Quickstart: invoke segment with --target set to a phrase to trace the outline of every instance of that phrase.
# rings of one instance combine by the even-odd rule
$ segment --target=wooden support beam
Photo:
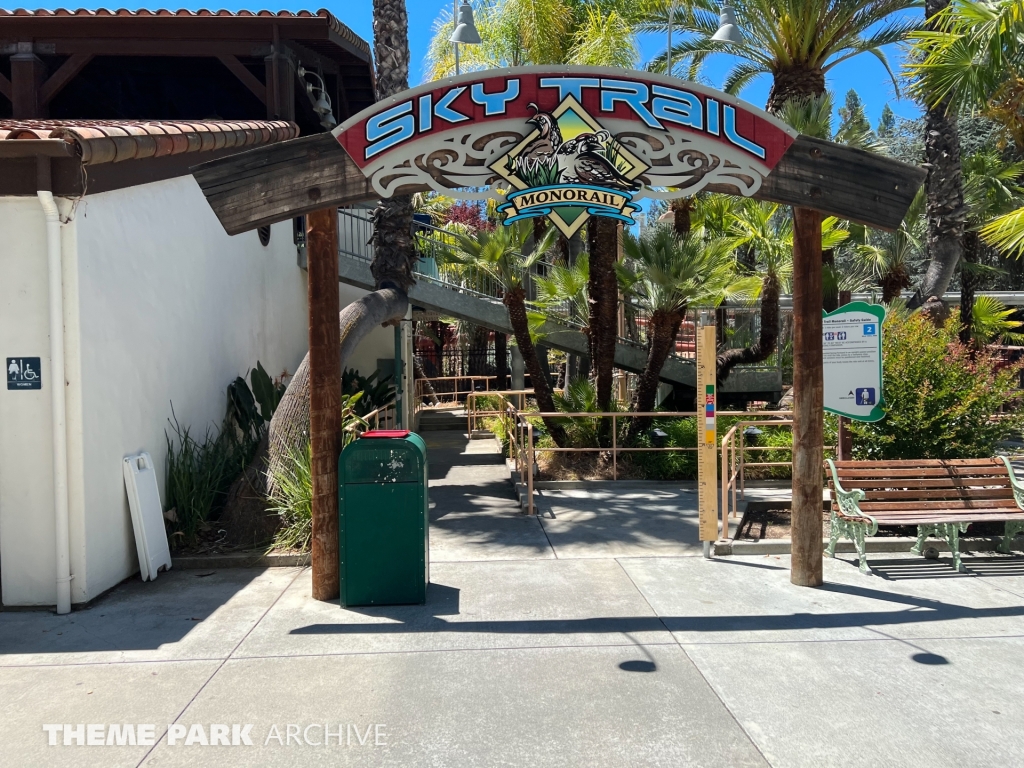
[[[240,62],[236,56],[230,55],[217,55],[218,60],[228,69],[262,102],[266,105],[267,99],[267,90],[265,85],[256,77]]]
[[[794,208],[793,274],[793,386],[794,390],[791,531],[792,548],[791,565],[791,583],[801,586],[820,586],[823,582],[823,390],[821,213],[811,209]]]
[[[42,104],[48,104],[93,58],[92,54],[77,53],[71,56],[42,84],[40,97]]]
[[[276,152],[244,152],[236,154],[229,163],[213,162],[204,164],[193,169],[194,174],[215,213],[229,234],[237,234],[267,223],[281,221],[328,206],[346,205],[379,198],[367,180],[330,133],[323,133],[275,144]]]
[[[194,175],[228,234],[234,234],[287,219],[325,205],[348,205],[380,197],[331,134],[318,134],[251,150],[194,168]],[[797,139],[753,197],[757,199],[808,208],[882,229],[897,229],[925,177],[925,170],[881,156],[803,136]],[[710,191],[736,194],[734,188],[709,187]],[[409,186],[402,193],[426,191],[426,186]]]
[[[307,238],[308,276],[310,425],[312,494],[311,505],[312,529],[312,595],[314,599],[326,601],[338,598],[340,579],[338,524],[338,461],[341,445],[341,381],[338,272],[338,215],[335,208],[315,210],[307,216],[309,229]]]
[[[20,52],[11,56],[11,73],[13,118],[18,119],[36,119],[46,117],[46,108],[40,97],[42,83],[45,77],[45,64],[32,52]],[[26,44],[19,43],[19,47]]]
[[[12,86],[11,81],[7,79],[4,75],[0,74],[0,94],[7,98],[8,100],[12,100]]]

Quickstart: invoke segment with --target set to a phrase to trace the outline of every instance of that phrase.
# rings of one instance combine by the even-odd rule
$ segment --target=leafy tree
[[[837,132],[837,136],[851,136],[864,137],[864,141],[874,144],[876,139],[866,115],[863,103],[855,90],[851,88],[847,93],[845,99],[845,105],[838,110],[842,122]],[[852,145],[857,145],[850,141],[846,141]]]
[[[896,117],[894,113],[887,102],[883,107],[876,130],[876,135],[883,141],[891,135],[895,128]]]
[[[998,442],[1024,425],[1024,415],[1016,414],[995,422],[991,416],[1016,397],[1020,365],[1005,366],[985,350],[972,350],[958,340],[959,324],[954,317],[938,328],[919,313],[892,310],[886,319],[883,336],[885,417],[877,422],[854,422],[849,426],[854,435],[854,458],[864,459],[967,458],[992,456]]]

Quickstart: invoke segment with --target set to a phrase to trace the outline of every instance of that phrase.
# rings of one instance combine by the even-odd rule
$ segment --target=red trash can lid
[[[410,434],[410,430],[393,429],[395,430],[369,430],[364,432],[359,436],[362,438],[405,438]]]

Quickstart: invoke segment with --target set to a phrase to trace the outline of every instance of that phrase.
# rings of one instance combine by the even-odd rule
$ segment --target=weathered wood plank
[[[984,467],[949,468],[937,467],[933,468],[911,469],[882,469],[885,478],[890,479],[916,478],[935,477],[980,478],[1008,476],[1005,468],[995,467],[988,468]],[[840,473],[841,484],[845,478],[869,478],[878,479],[880,470],[857,470],[847,469]]]
[[[999,459],[987,458],[969,458],[967,459],[922,459],[862,461],[835,461],[834,463],[837,469],[885,469],[890,467],[897,468],[940,468],[948,466],[962,467],[966,466],[995,467],[1003,468],[1005,473],[1005,466]]]
[[[758,199],[790,205],[805,207],[877,228],[892,230],[898,228],[926,175],[926,170],[876,154],[800,135],[753,197]]]
[[[846,479],[841,482],[845,490],[857,488],[869,493],[879,490],[894,489],[966,489],[996,487],[1009,487],[1007,476],[1000,477],[970,478],[906,478],[894,480],[888,478],[880,479]]]
[[[194,167],[192,172],[226,231],[235,234],[280,221],[320,208],[375,200],[378,196],[332,135],[324,133],[273,144]],[[881,156],[802,136],[796,140],[754,197],[787,205],[799,205],[883,229],[898,227],[924,178],[925,170]],[[427,187],[408,187],[403,192],[425,191]],[[733,188],[708,187],[713,191],[734,192]]]
[[[944,499],[951,502],[963,499],[1013,499],[1013,490],[1009,487],[1003,488],[987,488],[936,490],[922,490],[918,489],[875,491],[869,493],[867,498],[873,502],[895,500],[917,499],[924,500],[937,500]]]
[[[881,502],[861,501],[858,506],[863,512],[870,513],[874,510],[881,511],[895,511],[902,510],[915,511],[953,509],[980,509],[1017,508],[1015,501],[1011,500],[982,500],[976,501],[966,500],[954,501],[950,500],[938,501],[919,500],[900,502]]]

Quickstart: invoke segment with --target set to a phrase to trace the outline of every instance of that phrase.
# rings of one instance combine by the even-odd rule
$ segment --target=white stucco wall
[[[179,422],[197,436],[220,424],[225,414],[227,385],[261,361],[271,375],[295,371],[307,348],[306,273],[297,267],[290,222],[274,225],[269,247],[262,246],[255,231],[229,238],[223,231],[191,176],[86,197],[78,208],[73,223],[63,226],[69,446],[69,485],[74,603],[91,599],[139,569],[121,471],[122,457],[146,449],[157,463],[162,497],[168,423],[172,403]],[[0,348],[4,356],[29,355],[43,357],[44,388],[39,391],[0,391],[0,577],[4,605],[51,605],[55,602],[53,518],[45,238],[43,219],[35,198],[0,198]],[[364,341],[351,364],[368,374],[393,348],[393,335],[381,328]],[[341,287],[343,305],[362,294],[359,290]]]
[[[5,605],[20,597],[32,596],[32,602],[56,603],[50,390],[47,269],[44,218],[36,198],[0,199],[0,355],[6,363],[7,356],[41,357],[42,390],[0,390],[0,580]]]

